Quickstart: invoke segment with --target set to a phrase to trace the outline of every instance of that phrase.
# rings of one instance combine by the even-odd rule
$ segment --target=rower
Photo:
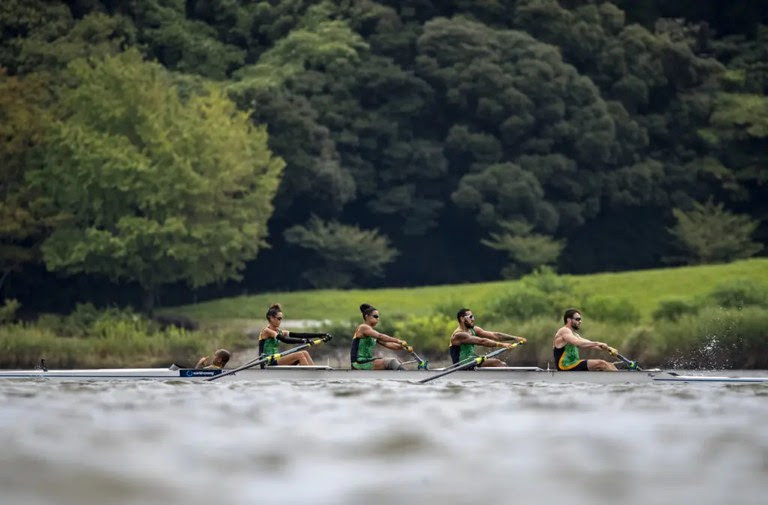
[[[230,352],[225,349],[219,349],[214,353],[212,363],[206,366],[209,357],[205,356],[200,359],[195,366],[196,369],[223,369],[230,359]]]
[[[328,333],[303,333],[288,331],[284,331],[280,328],[283,318],[283,314],[281,305],[276,303],[269,307],[266,314],[268,325],[259,332],[259,352],[261,356],[275,354],[279,353],[279,341],[286,343],[296,343],[300,344],[318,338],[328,336]],[[305,349],[291,354],[274,359],[261,365],[261,367],[277,365],[289,365],[312,366],[314,363],[309,353]]]
[[[475,349],[476,345],[487,347],[501,347],[514,348],[513,342],[502,342],[502,340],[511,340],[515,342],[526,343],[526,338],[510,335],[504,333],[485,330],[475,325],[475,317],[469,308],[461,308],[457,313],[458,326],[451,335],[450,344],[450,356],[454,364],[477,357]],[[506,367],[507,363],[497,358],[490,358],[483,361],[479,366],[483,367]]]
[[[564,324],[556,333],[553,342],[553,351],[557,369],[561,371],[617,371],[616,366],[609,362],[599,359],[580,359],[578,348],[589,349],[600,349],[610,353],[616,351],[605,343],[587,340],[575,332],[580,328],[582,321],[582,314],[576,309],[566,309],[563,316]]]
[[[380,313],[376,308],[368,304],[362,304],[359,308],[363,317],[363,324],[358,325],[353,336],[350,356],[352,369],[361,370],[403,370],[402,362],[394,358],[373,357],[373,351],[377,344],[392,350],[404,350],[412,352],[412,348],[403,340],[379,332],[374,329],[380,320]]]

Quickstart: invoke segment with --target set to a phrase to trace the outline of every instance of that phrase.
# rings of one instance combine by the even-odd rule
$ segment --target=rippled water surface
[[[571,505],[594,503],[641,504],[768,504],[768,384],[742,385],[643,384],[633,385],[512,385],[508,383],[434,383],[425,387],[400,382],[296,383],[213,382],[209,383],[117,382],[66,383],[26,381],[0,381],[0,500],[5,504],[238,504],[285,503],[340,504],[429,503],[559,503]]]

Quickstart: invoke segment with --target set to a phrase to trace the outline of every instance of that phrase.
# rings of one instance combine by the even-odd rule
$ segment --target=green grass
[[[256,295],[220,299],[186,306],[165,308],[162,312],[186,315],[210,325],[239,322],[246,324],[262,320],[268,306],[274,302],[282,303],[286,319],[327,319],[338,321],[357,319],[359,315],[358,306],[362,303],[370,303],[386,314],[407,316],[431,314],[437,305],[447,312],[456,310],[462,306],[472,307],[479,315],[490,302],[517,281],[498,281],[471,284],[434,286],[414,288],[395,288],[359,290],[326,290],[291,292],[273,292]],[[577,290],[584,295],[627,299],[639,310],[644,320],[649,320],[660,299],[687,297],[705,294],[720,283],[731,280],[744,279],[768,283],[768,258],[758,258],[726,264],[671,268],[574,276],[565,276],[576,283]]]

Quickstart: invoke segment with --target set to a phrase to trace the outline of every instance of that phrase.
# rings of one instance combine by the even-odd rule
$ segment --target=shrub
[[[525,321],[535,317],[548,316],[556,316],[558,309],[554,305],[550,295],[538,289],[529,287],[521,284],[516,284],[499,297],[490,303],[490,307],[492,315],[491,320],[511,319],[521,321]]]
[[[655,320],[662,320],[675,321],[685,315],[695,315],[700,311],[699,306],[695,301],[686,299],[677,298],[673,299],[666,299],[660,301],[657,308],[652,315]]]
[[[768,338],[768,311],[757,307],[747,307],[743,309],[725,309],[703,313],[696,316],[684,316],[676,321],[663,321],[657,325],[657,331],[661,337],[658,342],[657,352],[665,364],[685,368],[768,368],[768,356],[765,351],[765,343]]]
[[[742,308],[746,306],[768,307],[768,287],[766,284],[750,280],[733,280],[717,285],[707,296],[707,301],[723,308]]]
[[[588,297],[583,301],[582,306],[584,313],[588,314],[590,318],[601,321],[618,323],[627,322],[635,323],[639,321],[641,316],[639,311],[632,303],[625,299],[619,299],[604,297]]]
[[[15,299],[6,299],[3,304],[0,308],[0,324],[9,322],[14,321],[16,317],[16,313],[22,304]]]
[[[419,352],[423,351],[437,355],[446,354],[450,343],[450,337],[457,324],[456,320],[446,315],[434,314],[425,316],[412,316],[395,322],[393,336],[407,340]]]

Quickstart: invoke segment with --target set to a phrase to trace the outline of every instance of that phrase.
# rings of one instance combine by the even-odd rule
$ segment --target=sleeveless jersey
[[[367,363],[374,360],[373,352],[376,345],[376,338],[365,336],[352,338],[352,344],[350,356],[352,363]]]
[[[454,364],[468,359],[477,357],[474,344],[459,344],[459,345],[450,345],[450,354],[452,361]],[[472,336],[476,336],[474,328],[470,328],[469,332]],[[452,337],[460,330],[458,329],[453,332]]]
[[[554,358],[558,369],[563,370],[568,370],[578,365],[581,361],[579,354],[578,348],[572,344],[568,343],[562,348],[553,347]]]
[[[259,340],[259,356],[270,355],[275,354],[279,352],[279,342],[276,337],[262,339],[261,336],[265,330],[262,329]],[[273,360],[268,361],[270,362],[261,365],[261,368],[263,368],[267,365],[271,365],[276,364]],[[276,334],[282,337],[283,333],[281,329],[278,329]]]

